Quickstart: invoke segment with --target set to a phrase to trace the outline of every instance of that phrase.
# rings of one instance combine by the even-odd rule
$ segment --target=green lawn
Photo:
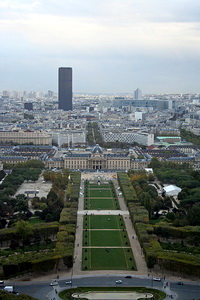
[[[110,214],[106,215],[85,215],[83,221],[83,229],[82,270],[135,270],[136,268],[132,251],[124,222],[123,217],[119,215],[112,215],[112,210],[120,209],[117,197],[113,189],[112,183],[99,185],[90,183],[85,186],[84,201],[84,210],[111,210]]]
[[[134,259],[131,248],[84,248],[83,250],[82,265],[83,270],[136,270],[136,268]]]
[[[124,220],[123,222],[123,217],[118,215],[87,215],[89,216],[84,216],[83,227],[85,229],[125,229]]]
[[[109,183],[104,183],[99,185],[94,183],[92,183],[88,184],[89,189],[90,188],[94,188],[99,189],[106,188],[107,189],[111,187],[111,184]]]
[[[34,225],[37,224],[41,223],[45,223],[46,222],[38,217],[33,217],[28,220],[30,224]]]
[[[122,230],[85,230],[83,233],[83,246],[103,246],[107,247],[111,246],[120,247],[126,247],[130,246],[129,240],[127,234],[127,232]]]
[[[85,186],[84,201],[84,209],[87,210],[114,210],[119,209],[118,199],[117,198],[115,192],[113,192],[113,185],[109,183],[110,184],[95,185],[97,184],[88,184],[86,188]]]
[[[100,189],[88,189],[88,196],[91,198],[99,197],[104,198],[111,198],[109,197],[113,198],[114,196],[114,195],[111,189],[104,189],[98,188]]]
[[[113,198],[108,199],[102,198],[97,199],[92,198],[94,199],[85,199],[84,202],[84,209],[87,210],[115,210],[119,209],[119,205],[118,200],[114,200]]]

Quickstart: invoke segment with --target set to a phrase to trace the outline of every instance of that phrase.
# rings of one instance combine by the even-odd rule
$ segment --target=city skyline
[[[199,13],[200,9],[200,3],[195,0],[190,1],[170,0],[165,2],[158,0],[127,0],[123,1],[115,0],[106,1],[100,0],[83,2],[79,0],[74,1],[64,0],[57,2],[53,0],[32,0],[28,2],[24,0],[6,0],[0,3],[0,26],[1,44],[0,55],[1,59],[0,72],[0,90],[57,90],[57,69],[61,66],[72,66],[74,77],[74,93],[131,93],[139,86],[144,93],[200,93],[199,83],[200,73],[199,67],[200,59],[199,49],[200,45],[199,35],[200,23]]]

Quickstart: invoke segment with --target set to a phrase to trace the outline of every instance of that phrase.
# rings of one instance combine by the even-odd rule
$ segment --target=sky
[[[195,0],[60,0],[0,0],[0,90],[57,91],[58,81],[58,67],[73,67],[73,93],[132,93],[136,88],[140,88],[144,94],[155,93],[200,93],[200,0]]]

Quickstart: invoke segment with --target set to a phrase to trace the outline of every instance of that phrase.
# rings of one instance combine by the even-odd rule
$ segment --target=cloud
[[[57,77],[57,66],[70,65],[80,74],[77,78],[80,83],[86,69],[91,70],[87,74],[94,86],[120,87],[118,80],[123,83],[124,89],[131,85],[133,80],[139,85],[145,82],[149,87],[148,78],[152,72],[151,79],[158,77],[160,82],[166,78],[171,78],[171,71],[176,76],[182,78],[182,72],[187,73],[193,67],[197,78],[198,72],[195,67],[199,63],[200,33],[200,2],[195,0],[114,0],[89,0],[85,1],[79,0],[0,0],[0,33],[1,39],[0,56],[3,62],[0,67],[0,75],[7,65],[9,71],[16,66],[22,77],[32,66],[32,72],[42,72],[47,69],[49,74],[54,71]],[[98,74],[98,81],[91,77],[91,72]],[[123,76],[123,80],[116,77],[118,72]],[[185,62],[190,61],[190,57],[194,57],[190,65]],[[177,68],[171,67],[171,63],[178,66]],[[35,83],[40,77],[35,75]],[[89,83],[85,87],[90,90]],[[165,70],[164,76],[161,74]],[[40,83],[44,80],[40,78]],[[104,71],[106,68],[106,76]]]
[[[47,53],[52,50],[56,52],[65,50],[89,53],[95,51],[97,54],[103,51],[110,51],[112,48],[114,52],[120,51],[123,53],[142,50],[142,51],[167,52],[179,52],[192,51],[197,52],[200,46],[199,23],[167,23],[163,22],[158,25],[156,22],[147,23],[145,22],[140,22],[123,25],[119,24],[112,25],[100,24],[94,19],[69,17],[69,18],[48,15],[44,16],[35,14],[30,14],[26,20],[0,21],[0,31],[12,31],[15,27],[15,32],[26,39],[29,44],[39,45],[37,47],[46,48]]]

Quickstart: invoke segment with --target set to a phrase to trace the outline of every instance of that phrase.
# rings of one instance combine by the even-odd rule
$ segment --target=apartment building
[[[27,131],[19,130],[14,130],[12,131],[0,131],[0,143],[4,143],[2,144],[13,142],[11,143],[18,144],[24,144],[43,145],[51,145],[52,143],[52,138],[51,134],[48,134],[44,132],[40,131],[36,131],[26,130]]]
[[[128,132],[112,131],[103,131],[102,133],[104,141],[107,142],[114,142],[119,141],[117,142],[122,142],[130,144],[137,143],[145,146],[149,146],[153,144],[154,144],[154,134],[152,134],[144,132],[136,132],[132,131]]]

